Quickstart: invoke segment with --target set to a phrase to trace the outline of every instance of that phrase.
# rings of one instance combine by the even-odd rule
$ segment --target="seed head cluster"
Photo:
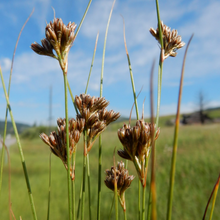
[[[75,104],[79,112],[75,119],[69,119],[69,141],[70,145],[69,148],[70,154],[70,158],[76,150],[76,146],[79,141],[82,132],[87,135],[87,148],[86,155],[90,151],[96,139],[106,128],[110,123],[116,120],[120,117],[120,113],[115,113],[113,110],[107,111],[106,107],[108,106],[109,102],[104,98],[94,97],[84,94],[75,97]],[[61,159],[66,169],[68,169],[67,164],[66,127],[66,123],[65,119],[58,118],[57,121],[58,128],[58,132],[53,131],[48,137],[45,133],[40,134],[40,138],[48,145],[53,153]],[[75,177],[75,166],[74,164],[70,170],[70,175],[73,180]]]
[[[106,128],[110,123],[116,120],[120,117],[120,114],[113,111],[114,110],[107,111],[106,107],[107,107],[109,103],[105,98],[101,97],[91,97],[90,95],[84,94],[79,95],[81,96],[76,96],[75,98],[75,102],[76,106],[80,113],[80,117],[84,118],[85,120],[85,128],[87,135],[87,153],[90,151],[96,139]]]
[[[163,43],[164,49],[163,60],[165,60],[168,56],[174,57],[177,55],[176,51],[184,46],[185,44],[182,40],[181,36],[179,35],[178,34],[177,30],[172,30],[171,32],[171,28],[167,26],[161,22],[161,26]],[[159,30],[158,27],[156,30],[152,28],[150,28],[150,32],[156,39],[159,43],[160,45],[160,41]]]
[[[133,175],[129,176],[128,170],[124,168],[124,163],[122,162],[118,162],[117,165],[117,167],[113,167],[113,165],[110,170],[108,169],[104,172],[106,172],[106,176],[105,181],[104,180],[106,186],[113,191],[114,191],[115,185],[114,186],[115,180],[116,177],[117,188],[118,196],[119,196],[119,200],[124,210],[126,209],[125,202],[125,198],[124,196],[125,190],[129,188],[131,184],[131,183],[135,177]]]
[[[44,55],[52,57],[58,59],[62,70],[66,73],[67,73],[68,60],[68,54],[71,47],[75,38],[75,34],[74,32],[76,28],[76,24],[73,22],[74,23],[69,22],[67,26],[64,24],[61,18],[54,18],[53,23],[51,20],[49,24],[47,24],[45,30],[45,34],[46,38],[41,40],[42,45],[39,44],[35,42],[31,45],[31,49],[35,52],[40,55]],[[53,53],[53,49],[56,52],[57,56]]]
[[[125,159],[131,160],[135,165],[139,177],[143,185],[145,177],[144,174],[145,172],[143,164],[145,163],[145,158],[148,157],[149,151],[151,147],[152,141],[152,131],[153,133],[157,125],[145,122],[143,119],[137,121],[135,126],[131,127],[130,126],[125,124],[122,128],[118,130],[118,135],[119,139],[123,146],[123,149],[119,150],[118,151],[118,155]],[[159,127],[156,132],[155,139],[155,140],[158,138],[160,131]]]
[[[53,131],[48,137],[45,133],[40,133],[40,138],[48,145],[53,153],[61,159],[66,169],[68,169],[67,164],[67,158],[66,137],[66,121],[64,117],[64,119],[58,118],[57,121],[58,128],[58,132]],[[72,119],[69,120],[69,141],[70,145],[69,149],[70,153],[70,159],[74,151],[76,151],[76,145],[78,142],[80,138],[80,136],[84,128],[85,124],[85,120],[82,118],[77,118],[76,120],[72,118]],[[73,180],[75,176],[74,171],[74,167],[70,169],[70,175]]]

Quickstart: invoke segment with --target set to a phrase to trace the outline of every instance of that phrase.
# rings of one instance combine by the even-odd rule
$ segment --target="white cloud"
[[[10,71],[11,65],[11,59],[7,58],[4,58],[0,60],[0,62],[1,68],[3,73],[7,71]]]

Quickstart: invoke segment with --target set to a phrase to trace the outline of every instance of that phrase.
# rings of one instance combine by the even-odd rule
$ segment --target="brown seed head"
[[[31,49],[35,52],[40,55],[43,55],[50,56],[59,60],[59,63],[61,67],[61,69],[67,73],[68,59],[68,55],[69,51],[73,44],[73,42],[75,38],[75,34],[74,32],[76,28],[76,24],[73,22],[74,23],[69,22],[67,26],[64,24],[61,18],[54,18],[53,22],[51,21],[46,25],[45,32],[46,39],[41,40],[42,46],[35,42],[35,43],[31,44]],[[53,50],[56,52],[57,56],[54,55]]]
[[[129,188],[134,178],[134,176],[133,175],[129,176],[128,170],[124,168],[124,163],[122,162],[118,162],[117,165],[116,169],[112,166],[110,170],[106,170],[106,177],[105,182],[104,180],[106,186],[113,191],[114,191],[114,186],[115,176],[116,176],[117,188],[119,199],[120,202],[122,207],[125,209],[125,201],[124,194],[125,190]],[[115,173],[116,175],[114,175]]]
[[[65,119],[58,118],[57,121],[58,128],[58,132],[53,131],[48,137],[45,133],[40,134],[40,138],[48,145],[53,153],[61,159],[63,163],[67,170],[67,157],[66,136],[66,123]],[[78,117],[75,121],[75,119],[70,119],[69,122],[69,140],[70,146],[69,145],[70,154],[70,158],[72,155],[74,151],[75,153],[76,148],[76,144],[77,144],[80,138],[81,132],[83,131],[84,127],[84,119],[79,119]],[[72,169],[71,178],[75,177],[73,176],[74,169]]]
[[[163,59],[165,59],[170,56],[174,57],[177,55],[176,51],[184,46],[185,44],[182,40],[181,36],[179,35],[178,34],[177,30],[172,30],[171,32],[171,28],[170,28],[161,22],[162,36],[163,40],[164,52]],[[156,30],[152,28],[150,28],[150,32],[156,39],[159,43],[160,45],[159,29],[157,28]]]

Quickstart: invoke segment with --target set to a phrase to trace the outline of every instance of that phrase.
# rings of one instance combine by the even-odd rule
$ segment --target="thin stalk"
[[[78,114],[78,110],[75,104],[75,100],[72,93],[68,80],[67,79],[67,84],[70,95],[75,109],[76,114]]]
[[[132,69],[129,55],[126,42],[125,29],[125,23],[123,18],[123,27],[124,37],[124,41],[125,49],[127,57],[129,69],[131,81],[133,93],[135,106],[136,112],[137,120],[139,120],[138,105],[137,102],[137,98],[135,89],[135,85],[134,82]]]
[[[101,182],[102,164],[102,137],[100,134],[99,139],[99,156],[98,173],[98,193],[97,210],[97,220],[100,220],[101,201]],[[113,11],[114,5],[116,0],[114,0],[109,16],[108,22],[106,28],[104,43],[103,50],[102,64],[101,69],[100,89],[100,97],[102,97],[103,91],[103,82],[104,68],[105,52],[107,39],[109,24],[110,24],[111,16]]]
[[[129,55],[126,42],[125,29],[125,23],[123,18],[123,24],[124,40],[125,50],[126,52],[128,63],[130,75],[132,87],[134,100],[135,105],[136,113],[137,120],[139,120],[139,114],[138,109],[137,98],[135,89],[135,85],[134,82],[132,69]],[[138,184],[138,199],[139,197],[138,202],[138,219],[140,220],[141,218],[141,182],[139,179]]]
[[[90,173],[89,158],[89,154],[87,154],[87,159],[86,157],[87,161],[87,171],[88,185],[88,193],[89,207],[89,220],[93,219],[92,218],[91,205],[92,207],[91,200],[91,190],[90,177]]]
[[[151,134],[152,148],[152,154],[151,175],[151,185],[152,199],[152,220],[156,220],[157,219],[156,204],[156,180],[155,175],[156,177],[155,170],[155,143],[154,139],[155,135],[154,126],[152,126]],[[152,66],[151,72],[150,83],[150,91],[151,109],[151,123],[154,124],[154,112],[153,93],[153,76],[155,61]]]
[[[6,152],[7,152],[8,162],[8,187],[9,191],[8,189],[9,197],[8,201],[9,203],[9,214],[10,220],[12,220],[12,216],[13,212],[12,210],[11,195],[11,165],[9,152],[7,147],[4,143],[4,142],[0,140],[1,144],[2,142],[2,147],[5,148]]]
[[[118,220],[118,197],[117,186],[116,171],[115,156],[115,152],[116,148],[115,147],[113,156],[114,170],[114,192],[115,206],[115,219]]]
[[[114,201],[114,197],[113,195],[112,203],[110,211],[108,220],[110,220],[112,211],[113,209]]]
[[[118,202],[117,187],[117,183],[115,179],[115,181],[116,183],[114,183],[115,187],[114,186],[114,191],[115,205],[115,219],[118,220]]]
[[[190,42],[191,42],[193,35],[192,35],[187,45],[184,56],[182,68],[181,72],[181,76],[179,90],[178,103],[176,117],[175,125],[174,138],[173,145],[172,158],[171,167],[170,180],[168,198],[167,216],[167,220],[171,220],[172,212],[173,193],[174,186],[175,172],[176,161],[177,147],[178,137],[179,127],[180,109],[181,100],[182,94],[183,81],[185,65],[186,57]]]
[[[85,94],[87,94],[88,87],[91,74],[91,73],[93,66],[95,56],[96,52],[97,45],[99,36],[99,31],[97,34],[95,46],[92,59],[91,65],[88,78],[87,81],[86,89],[85,90]]]
[[[145,199],[146,197],[146,186],[147,174],[148,166],[149,158],[150,156],[146,154],[145,157],[146,158],[145,161],[145,167],[144,182],[143,186],[142,201],[142,219],[145,219],[146,206],[145,202],[146,203]]]
[[[162,81],[163,63],[164,62],[163,58],[164,50],[162,34],[161,26],[160,13],[159,8],[159,4],[158,0],[156,0],[156,7],[157,15],[158,25],[160,41],[161,49],[159,61],[158,76],[158,83],[157,100],[157,105],[156,122],[156,129],[158,128],[159,124],[159,117],[160,109],[161,95]],[[152,203],[151,201],[152,199],[151,186],[149,190],[148,208],[148,213],[147,220],[150,220],[151,216],[151,212],[152,206],[151,208]],[[154,153],[156,156],[156,151]]]
[[[8,96],[5,85],[1,68],[0,66],[0,72],[2,84],[5,95],[6,100],[10,115],[12,124],[13,126],[14,131],[16,138],[19,151],[20,156],[23,169],[24,175],[25,175],[25,179],[28,191],[29,198],[32,211],[32,213],[34,220],[37,220],[37,216],[34,203],[33,197],[30,184],[28,175],[25,161],[22,148],[21,145],[20,140],[17,129],[12,112]]]
[[[215,204],[216,199],[218,191],[219,186],[220,174],[219,176],[216,186],[215,184],[214,195],[212,204],[210,216],[209,220],[211,220],[213,215]]]
[[[67,167],[68,165],[67,174],[67,178],[68,196],[68,204],[69,220],[72,220],[72,211],[71,189],[70,169],[70,159],[69,142],[69,128],[68,111],[68,102],[67,83],[67,73],[63,73],[64,81],[65,99],[65,110],[66,128],[66,142],[67,160]]]
[[[80,213],[80,209],[82,198],[82,190],[83,184],[82,184],[81,183],[80,194],[78,203],[77,214],[77,220],[79,219]],[[83,180],[82,182],[83,183]]]
[[[89,219],[91,220],[92,216],[91,211],[91,190],[90,177],[90,173],[89,158],[89,154],[87,154],[87,170],[88,186],[88,190],[89,206]],[[91,65],[88,78],[86,87],[85,92],[86,95],[87,93],[88,87],[91,74],[91,73],[93,66],[95,56],[96,52],[97,44],[99,35],[99,31],[97,34],[95,46],[92,59]]]
[[[158,78],[158,83],[157,106],[156,123],[156,130],[159,124],[159,117],[160,105],[161,95],[162,79],[163,63],[163,56],[164,50],[162,34],[161,26],[160,13],[159,8],[159,4],[158,0],[156,0],[156,7],[157,15],[158,25],[160,41],[161,49],[160,57],[159,61]]]
[[[203,217],[203,219],[201,220],[205,220],[206,215],[207,213],[208,207],[210,203],[211,199],[214,193],[214,197],[213,200],[210,214],[210,218],[208,219],[212,219],[212,217],[214,209],[216,199],[219,185],[220,179],[220,173],[218,177],[218,178],[214,187],[212,191],[206,206],[205,211]]]
[[[50,218],[50,201],[51,195],[50,197],[51,193],[51,153],[50,151],[49,160],[49,180],[48,195],[48,203],[47,216],[47,220],[51,219]]]
[[[75,204],[75,175],[74,178],[72,181],[72,208],[73,218],[72,216],[73,220],[75,220],[76,215]],[[76,152],[74,152],[72,156],[72,160],[73,168],[74,169],[73,172],[75,172],[75,160]]]
[[[32,15],[34,11],[34,8],[31,13],[25,22],[20,31],[17,39],[13,54],[12,59],[10,72],[8,88],[8,99],[10,95],[11,80],[13,69],[14,60],[16,51],[21,34],[25,26]],[[1,196],[1,191],[2,181],[3,173],[4,159],[5,149],[6,148],[2,147],[1,158],[1,162],[0,179],[0,194]],[[7,122],[8,110],[8,106],[6,106],[5,121],[3,137],[3,143],[5,143],[6,136],[7,130]]]
[[[127,214],[125,209],[124,212],[124,220],[127,220]]]
[[[92,0],[90,0],[85,11],[83,16],[77,29],[75,34],[75,38],[76,38],[81,27],[85,18],[91,4]]]
[[[143,191],[142,194],[142,220],[145,220],[145,204],[146,190],[146,186],[143,186],[142,191]]]
[[[83,163],[83,180],[82,195],[82,200],[81,215],[81,219],[84,220],[84,212],[85,196],[85,192],[86,176],[86,163],[87,147],[87,132],[85,129],[84,134],[84,148]]]

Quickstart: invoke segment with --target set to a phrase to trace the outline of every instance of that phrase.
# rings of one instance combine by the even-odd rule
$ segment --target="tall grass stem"
[[[205,220],[206,215],[207,213],[208,207],[210,203],[211,199],[214,193],[214,197],[213,200],[210,214],[210,218],[209,219],[211,220],[212,218],[213,213],[216,199],[219,186],[220,180],[220,173],[218,177],[218,178],[214,187],[212,191],[206,206],[205,211],[203,217],[203,219],[201,220]]]
[[[133,75],[130,59],[128,51],[126,42],[125,29],[125,24],[124,19],[122,16],[123,20],[123,28],[124,42],[126,54],[127,56],[128,64],[130,75],[132,87],[134,100],[136,112],[136,117],[138,121],[139,119],[139,114],[138,109],[137,98],[135,89],[135,85]],[[138,199],[139,197],[138,202],[138,219],[140,220],[141,218],[141,198],[140,200],[141,196],[141,183],[139,179],[138,184]],[[126,160],[126,167],[128,162]]]
[[[191,42],[193,35],[190,38],[185,51],[183,62],[181,73],[180,83],[179,90],[178,102],[177,109],[175,124],[174,138],[173,145],[172,158],[171,167],[170,180],[168,198],[167,216],[167,220],[171,220],[172,214],[172,210],[173,194],[175,175],[176,157],[177,151],[177,147],[179,128],[180,109],[180,107],[182,94],[183,82],[184,73],[186,57],[190,42]]]
[[[75,38],[76,38],[82,25],[88,11],[91,4],[92,0],[90,0],[85,11],[83,16],[77,29],[75,34]]]
[[[50,218],[50,205],[51,191],[51,153],[50,151],[49,160],[49,180],[48,195],[48,203],[47,216],[47,220],[51,219]]]
[[[9,81],[8,88],[8,99],[10,95],[10,93],[11,81],[13,69],[14,60],[16,51],[21,34],[28,21],[32,15],[34,11],[34,8],[31,13],[23,25],[19,33],[14,50],[12,58],[11,66],[10,71]],[[3,174],[4,159],[5,149],[6,148],[2,147],[1,158],[1,162],[0,179],[0,196],[1,194],[1,190]],[[6,105],[5,121],[3,137],[3,143],[5,143],[6,136],[7,132],[7,122],[8,110],[8,106]]]
[[[161,50],[159,59],[158,76],[158,83],[157,100],[157,105],[156,122],[156,129],[158,128],[159,124],[159,117],[160,109],[161,95],[162,81],[163,63],[163,56],[164,50],[162,34],[161,25],[160,15],[159,6],[159,1],[157,0],[155,0],[156,6],[157,17],[158,25],[160,40]],[[151,211],[152,209],[151,205],[152,205],[151,199],[152,201],[152,197],[151,186],[149,190],[148,207],[148,213],[147,220],[150,220],[151,216]],[[156,158],[156,150],[154,153]]]
[[[81,215],[81,219],[84,220],[84,212],[85,206],[84,208],[85,204],[85,193],[86,177],[86,164],[87,158],[86,160],[87,150],[87,132],[85,128],[84,133],[84,148],[83,163],[83,179],[82,194],[82,200]]]
[[[63,72],[64,81],[65,99],[65,110],[66,128],[66,142],[67,160],[67,167],[68,165],[67,174],[67,179],[68,197],[68,204],[69,220],[72,220],[72,205],[71,194],[72,196],[70,173],[70,159],[69,142],[69,128],[68,111],[68,101],[67,82],[67,73]]]
[[[97,45],[99,36],[99,32],[98,31],[96,38],[96,39],[93,55],[91,65],[88,78],[87,81],[86,89],[85,90],[85,94],[87,94],[89,82],[92,70],[95,57]]]
[[[211,209],[210,216],[209,220],[212,220],[212,218],[214,210],[216,199],[218,191],[220,178],[220,174],[214,189],[214,193],[212,205]]]
[[[35,208],[34,201],[31,189],[31,185],[30,184],[28,175],[26,165],[22,148],[20,141],[20,140],[17,129],[12,112],[8,96],[5,85],[1,68],[0,66],[0,72],[3,89],[4,91],[7,104],[11,119],[11,120],[13,127],[16,138],[19,151],[20,156],[23,169],[24,174],[27,187],[28,191],[29,198],[32,211],[32,213],[34,220],[37,220],[37,216]]]
[[[100,220],[101,202],[101,182],[102,164],[102,137],[100,134],[99,139],[99,155],[98,174],[98,193],[97,210],[97,220]],[[108,31],[109,26],[113,10],[116,0],[114,0],[112,6],[109,16],[106,28],[104,43],[103,50],[102,62],[101,71],[100,88],[100,97],[102,97],[103,93],[103,84],[104,68],[105,54],[106,46]]]
[[[92,209],[91,196],[91,188],[90,173],[89,158],[89,154],[87,154],[87,159],[86,157],[87,161],[87,172],[88,186],[88,193],[89,207],[89,220],[93,219],[92,218],[92,212],[91,207]]]

